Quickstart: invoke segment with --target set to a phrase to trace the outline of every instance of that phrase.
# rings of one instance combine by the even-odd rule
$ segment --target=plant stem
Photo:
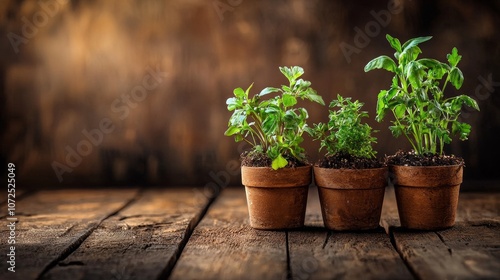
[[[265,151],[267,148],[268,144],[264,135],[263,136],[262,127],[262,123],[258,115],[254,113],[252,113],[252,117],[254,120],[257,128],[256,133],[260,141],[263,145],[262,149],[263,148]]]

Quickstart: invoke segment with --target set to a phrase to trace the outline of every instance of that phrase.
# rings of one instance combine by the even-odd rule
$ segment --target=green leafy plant
[[[366,123],[362,123],[362,119],[369,116],[366,111],[360,111],[363,104],[357,100],[352,103],[351,98],[344,98],[338,95],[336,100],[332,100],[329,107],[337,110],[329,110],[329,123],[321,123],[315,124],[313,128],[308,128],[308,133],[312,136],[314,140],[321,140],[320,151],[325,147],[327,151],[327,155],[346,154],[353,156],[365,158],[374,158],[376,153],[372,148],[372,144],[376,142],[376,138],[372,136],[373,129]]]
[[[392,112],[395,119],[390,127],[392,134],[396,137],[404,135],[411,144],[416,154],[436,154],[443,155],[443,146],[452,142],[452,135],[458,135],[460,140],[466,140],[471,130],[471,126],[464,122],[459,121],[458,118],[464,105],[480,110],[475,100],[465,95],[444,98],[444,92],[449,83],[458,90],[462,86],[464,79],[462,72],[457,66],[462,57],[454,47],[447,57],[447,63],[428,58],[417,59],[422,52],[418,45],[431,39],[431,36],[414,38],[409,40],[402,45],[397,38],[386,35],[387,40],[392,48],[396,51],[394,55],[396,61],[385,55],[380,56],[368,62],[364,69],[367,72],[374,69],[384,69],[395,74],[393,78],[391,87],[387,90],[381,90],[378,96],[376,115],[376,120],[381,122],[388,111]]]
[[[297,107],[298,99],[304,99],[324,105],[324,101],[311,86],[311,82],[299,78],[303,75],[304,71],[301,67],[295,66],[290,68],[286,67],[279,67],[280,71],[289,81],[289,85],[282,85],[281,88],[267,87],[253,97],[249,96],[253,83],[245,90],[239,88],[233,89],[234,97],[229,98],[226,103],[228,111],[234,111],[228,123],[228,128],[225,132],[225,136],[234,136],[236,142],[245,141],[251,145],[253,152],[266,154],[272,161],[272,168],[276,170],[287,166],[288,162],[286,158],[293,157],[299,161],[305,161],[304,149],[300,146],[303,141],[302,135],[307,127],[308,112],[305,108]],[[272,93],[279,93],[272,98],[266,99],[261,98]]]

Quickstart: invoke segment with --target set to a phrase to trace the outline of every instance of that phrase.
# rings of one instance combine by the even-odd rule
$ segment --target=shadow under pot
[[[420,230],[436,230],[449,228],[454,226],[458,202],[460,186],[463,180],[463,165],[443,166],[402,166],[392,165],[390,169],[394,182],[396,198],[401,225],[404,228]]]
[[[339,231],[375,229],[379,227],[382,207],[385,191],[387,184],[387,168],[359,169],[343,169],[321,168],[315,165],[314,169],[315,181],[318,189],[321,207],[324,224],[326,228]]]
[[[304,223],[308,191],[312,178],[311,166],[306,166],[294,168],[283,168],[275,170],[269,167],[252,167],[242,166],[241,169],[242,182],[245,187],[248,208],[249,214],[250,226],[256,229],[270,230],[289,229],[302,227]]]

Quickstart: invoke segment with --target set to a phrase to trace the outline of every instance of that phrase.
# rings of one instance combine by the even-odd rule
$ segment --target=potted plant
[[[228,110],[232,112],[225,135],[234,137],[237,142],[245,141],[252,146],[251,150],[242,154],[242,182],[245,187],[251,227],[259,229],[280,229],[295,228],[303,226],[304,222],[308,188],[311,182],[311,165],[307,162],[304,148],[301,145],[303,141],[303,134],[307,127],[308,111],[304,108],[296,106],[300,98],[324,105],[323,99],[311,87],[311,83],[300,78],[305,71],[300,67],[279,67],[280,71],[288,80],[288,85],[283,85],[279,88],[269,87],[263,89],[260,93],[250,97],[251,84],[246,90],[237,87],[234,91],[234,96],[226,101]],[[262,98],[272,93],[275,97],[267,98]]]
[[[323,219],[326,228],[333,230],[365,230],[379,227],[381,213],[385,189],[387,182],[387,169],[380,160],[375,157],[376,152],[372,149],[372,144],[376,142],[376,138],[372,136],[373,129],[366,123],[362,123],[362,119],[369,116],[366,111],[359,111],[364,104],[357,100],[353,103],[350,98],[344,98],[338,94],[337,100],[333,100],[329,107],[337,110],[330,110],[328,123],[320,123],[308,130],[315,140],[321,140],[320,150],[326,147],[327,153],[314,167],[314,177],[318,188]]]
[[[433,230],[448,228],[454,225],[460,185],[462,181],[464,161],[461,157],[444,154],[444,145],[451,143],[453,135],[458,135],[460,140],[466,140],[472,127],[459,119],[462,107],[467,106],[480,110],[475,100],[465,95],[445,97],[444,92],[449,84],[457,90],[461,88],[464,78],[462,72],[457,66],[462,57],[454,47],[447,57],[447,63],[428,58],[417,59],[421,51],[418,45],[431,39],[432,37],[420,37],[411,39],[401,45],[399,40],[387,35],[388,42],[395,51],[395,61],[388,56],[382,55],[368,62],[365,68],[365,72],[375,69],[384,69],[394,74],[391,87],[387,90],[381,90],[377,98],[376,121],[382,121],[387,113],[391,112],[394,118],[389,128],[395,137],[403,135],[413,147],[412,151],[400,152],[386,158],[394,183],[401,226],[412,229]]]

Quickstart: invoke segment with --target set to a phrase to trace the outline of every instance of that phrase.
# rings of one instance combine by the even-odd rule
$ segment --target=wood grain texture
[[[388,234],[390,226],[400,226],[398,211],[395,195],[394,187],[387,187],[385,192],[384,199],[381,216],[381,226],[385,229]]]
[[[290,231],[288,239],[291,275],[293,279],[413,279],[411,274],[392,245],[388,236],[382,228],[364,232],[342,232],[328,231],[322,227],[320,206],[316,188],[311,188],[306,215],[306,229],[299,231]]]
[[[457,222],[467,222],[478,223],[487,222],[491,221],[500,223],[500,193],[469,193],[465,192],[460,194],[458,207],[457,212]]]
[[[117,214],[106,220],[84,241],[80,247],[46,274],[42,279],[67,279],[71,278],[82,279],[120,279],[124,280],[139,279],[158,279],[166,276],[173,266],[180,251],[187,241],[194,227],[199,221],[209,202],[208,198],[202,195],[200,189],[183,188],[150,190],[142,194],[140,198]]]
[[[249,225],[247,207],[244,189],[241,187],[224,189],[193,233],[171,275],[170,279],[285,279],[287,275],[286,236],[285,231],[265,231],[252,229]]]
[[[498,279],[500,272],[500,223],[495,223],[476,225],[465,223],[459,223],[452,228],[447,230],[435,232],[414,232],[404,231],[399,228],[392,229],[393,237],[398,250],[414,273],[421,279]]]
[[[41,191],[16,203],[16,216],[18,220],[16,227],[16,273],[7,272],[7,264],[3,259],[0,263],[0,279],[35,279],[59,260],[74,250],[102,221],[122,208],[136,196],[137,190],[130,189],[122,190],[75,190]],[[0,229],[1,240],[5,240],[10,233],[7,227],[7,220],[2,218]],[[7,252],[8,242],[0,242],[0,252]],[[6,212],[5,204],[2,208],[2,213]]]

